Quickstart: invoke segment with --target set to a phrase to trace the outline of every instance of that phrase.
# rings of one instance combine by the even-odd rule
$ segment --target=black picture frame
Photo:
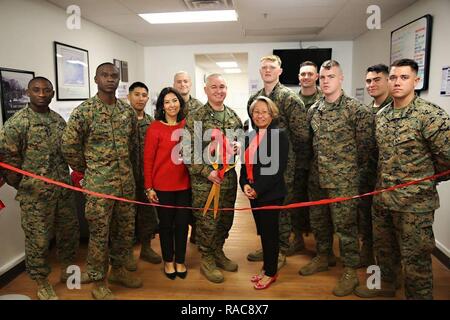
[[[87,50],[55,41],[54,44],[55,69],[56,79],[56,98],[60,101],[64,101],[85,100],[90,98],[89,55]]]
[[[419,70],[418,75],[421,79],[415,90],[420,91],[428,89],[430,60],[432,28],[432,15],[426,14],[392,31],[390,41],[390,62],[391,64],[396,60],[403,58],[407,58],[415,60],[419,66]]]
[[[26,91],[29,81],[35,77],[35,73],[32,71],[23,70],[7,68],[0,68],[0,104],[3,124],[18,111],[25,107],[29,101]]]

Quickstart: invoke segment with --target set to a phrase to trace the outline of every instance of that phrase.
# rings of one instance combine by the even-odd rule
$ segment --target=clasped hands
[[[244,193],[249,199],[253,200],[257,198],[257,194],[254,188],[252,188],[249,184],[245,184],[243,189]]]

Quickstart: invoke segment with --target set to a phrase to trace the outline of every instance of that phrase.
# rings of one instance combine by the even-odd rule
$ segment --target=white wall
[[[441,68],[445,65],[450,65],[450,44],[449,40],[450,22],[450,0],[420,0],[407,9],[401,12],[383,23],[380,30],[369,31],[354,40],[353,67],[353,76],[352,93],[354,94],[356,88],[360,87],[364,87],[365,71],[368,66],[378,63],[382,63],[389,64],[390,56],[390,33],[397,28],[426,14],[431,14],[433,19],[430,64],[429,85],[429,89],[421,93],[421,97],[427,100],[437,104],[450,113],[450,97],[443,97],[439,95],[441,76]],[[437,247],[450,257],[450,181],[440,185],[438,188],[441,200],[441,208],[436,211],[434,227]],[[365,92],[365,100],[369,103],[370,97]]]
[[[62,9],[42,0],[0,0],[0,37],[2,41],[0,53],[0,67],[34,71],[36,75],[47,77],[55,84],[55,74],[53,40],[89,50],[91,96],[96,94],[96,86],[93,79],[96,66],[105,61],[112,61],[114,58],[128,62],[129,81],[144,80],[144,74],[143,65],[144,51],[143,47],[118,35],[82,19],[80,30],[70,30],[66,28],[66,20],[68,16]],[[15,190],[7,186],[0,188],[0,199],[8,206],[0,212],[0,275],[7,271],[23,259],[24,253],[24,246],[23,233],[20,227],[20,215],[18,204],[14,199]],[[50,107],[59,112],[66,118],[74,107],[81,103],[81,101],[62,102],[56,100],[56,96]]]
[[[160,91],[165,86],[172,85],[174,73],[180,70],[185,70],[194,78],[196,74],[195,58],[195,54],[242,52],[248,54],[248,81],[258,81],[260,88],[262,84],[259,73],[259,60],[261,57],[272,53],[273,49],[295,49],[300,48],[300,42],[285,42],[281,43],[255,43],[200,45],[170,46],[145,47],[145,80],[150,85],[151,91],[156,92]],[[344,84],[344,90],[351,95],[352,81],[352,65],[353,45],[353,41],[332,41],[330,42],[305,42],[301,44],[303,48],[314,46],[321,48],[332,48],[332,57],[340,62],[343,68],[345,77]],[[197,92],[195,86],[199,84],[198,79],[192,79],[193,83],[192,92]],[[240,88],[240,92],[249,91],[249,84],[247,83],[244,88]],[[230,93],[225,103],[233,107],[228,99],[232,99]],[[231,82],[227,85],[233,85]]]

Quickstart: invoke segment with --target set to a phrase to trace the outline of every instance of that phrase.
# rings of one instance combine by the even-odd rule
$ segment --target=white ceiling
[[[201,68],[208,73],[224,73],[224,69],[220,68],[216,63],[222,61],[235,61],[240,69],[242,73],[247,73],[248,61],[248,53],[238,53],[226,53],[204,54],[195,54],[195,65]]]
[[[46,0],[65,10],[70,5],[78,5],[81,10],[81,16],[92,22],[144,46],[199,44],[269,42],[344,40],[352,40],[367,31],[366,21],[369,16],[366,11],[369,5],[378,5],[381,9],[381,21],[385,21],[418,0]],[[151,25],[136,14],[143,13],[213,9],[232,9],[236,10],[239,18],[237,22],[226,22],[183,24]]]

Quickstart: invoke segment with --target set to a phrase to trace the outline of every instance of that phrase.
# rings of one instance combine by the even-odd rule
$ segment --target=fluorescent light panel
[[[139,14],[139,16],[151,24],[158,24],[181,23],[188,23],[209,22],[232,21],[237,21],[237,14],[235,10],[210,10],[206,11],[192,11],[178,12],[156,13],[151,13]]]
[[[236,61],[223,61],[221,62],[216,62],[217,65],[221,68],[237,68],[238,66]]]
[[[224,69],[224,72],[227,73],[241,73],[241,69],[239,68],[230,68],[228,69]]]

